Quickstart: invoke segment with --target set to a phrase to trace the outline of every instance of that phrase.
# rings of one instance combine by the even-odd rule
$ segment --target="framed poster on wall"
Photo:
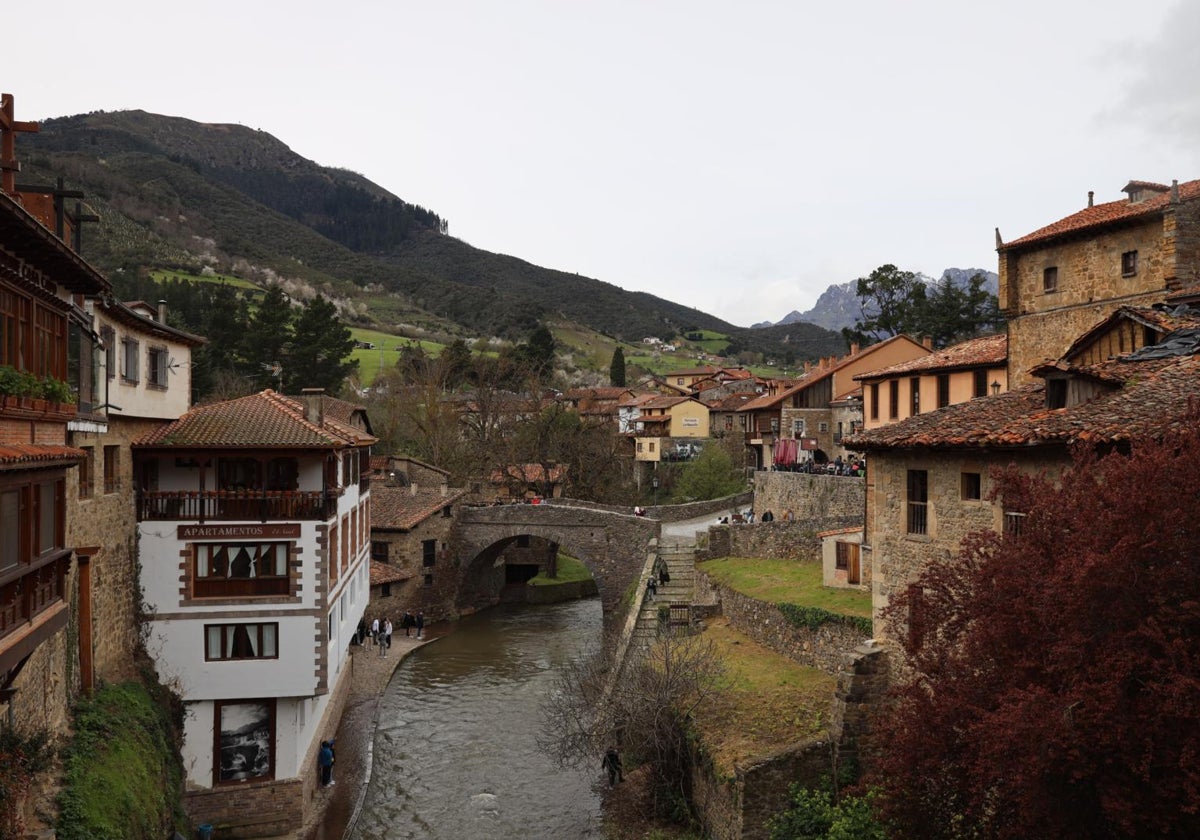
[[[221,783],[269,780],[274,778],[275,699],[246,701],[216,702],[214,710],[215,748],[215,781]]]

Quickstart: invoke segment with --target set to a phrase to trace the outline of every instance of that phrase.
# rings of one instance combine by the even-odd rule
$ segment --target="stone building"
[[[956,554],[965,535],[976,530],[1017,530],[1026,511],[1006,509],[1002,500],[990,501],[990,468],[1011,465],[1030,473],[1057,472],[1070,463],[1069,446],[1080,442],[1109,449],[1185,417],[1200,381],[1200,311],[1175,311],[1175,330],[1135,352],[1081,365],[1067,358],[1032,369],[1033,381],[1008,392],[964,402],[864,432],[852,441],[852,448],[869,453],[863,552],[872,568],[875,636],[886,639],[897,631],[883,622],[881,614],[894,595],[912,582],[930,559]],[[1106,318],[1106,330],[1090,330],[1084,347],[1115,342],[1128,323],[1124,316]]]
[[[85,297],[108,293],[110,284],[66,244],[71,230],[52,232],[53,218],[37,218],[24,207],[25,197],[17,192],[13,176],[13,131],[37,129],[35,125],[14,121],[11,95],[0,96],[0,156],[5,164],[0,183],[0,703],[7,707],[7,722],[23,730],[65,731],[71,704],[79,687],[80,623],[91,610],[91,594],[80,571],[101,549],[99,543],[76,546],[67,500],[69,479],[85,453],[68,443],[68,424],[79,419],[77,401],[92,413],[91,329],[82,305]]]
[[[1194,284],[1200,277],[1200,180],[1166,185],[1131,180],[1123,189],[1128,198],[1095,205],[1089,192],[1087,208],[1005,244],[996,233],[999,262],[999,304],[1008,321],[1009,347],[1009,380],[1014,386],[1031,381],[1031,369],[1045,360],[1060,358],[1074,339],[1122,305],[1143,306],[1163,300],[1169,293]]]
[[[393,457],[388,459],[381,479],[372,480],[370,603],[367,609],[367,620],[390,617],[397,628],[403,611],[424,611],[429,621],[449,619],[458,616],[456,600],[460,579],[459,571],[452,562],[449,545],[455,509],[467,496],[466,489],[452,489],[447,486],[448,472],[411,459]]]
[[[296,399],[270,391],[195,408],[133,441],[141,580],[148,617],[148,647],[162,682],[178,692],[186,708],[182,754],[186,778],[185,806],[193,823],[221,824],[223,837],[256,837],[298,830],[313,802],[317,781],[316,753],[321,739],[334,733],[349,686],[348,648],[368,601],[371,488],[365,475],[372,438],[361,409],[313,390]]]

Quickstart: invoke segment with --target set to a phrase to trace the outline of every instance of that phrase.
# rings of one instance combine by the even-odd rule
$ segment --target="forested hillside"
[[[446,234],[446,222],[435,212],[399,198],[354,172],[321,166],[298,155],[273,136],[243,126],[203,124],[180,118],[133,111],[81,115],[43,121],[40,133],[21,137],[22,179],[50,183],[62,176],[68,187],[81,189],[102,221],[85,228],[82,253],[121,286],[122,279],[157,267],[197,271],[204,266],[269,282],[294,278],[332,298],[364,301],[354,309],[362,322],[393,329],[397,310],[407,322],[477,336],[524,337],[534,323],[547,318],[570,320],[628,342],[652,335],[667,339],[687,329],[710,329],[729,335],[735,344],[781,357],[790,350],[802,359],[839,351],[845,344],[836,333],[820,331],[790,346],[761,331],[750,340],[747,331],[690,307],[586,277],[536,266],[515,257],[484,252]]]

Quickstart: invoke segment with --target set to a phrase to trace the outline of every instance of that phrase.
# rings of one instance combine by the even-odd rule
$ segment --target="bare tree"
[[[670,816],[681,802],[688,803],[691,754],[689,737],[694,709],[720,692],[725,672],[724,662],[712,640],[682,632],[665,632],[644,655],[633,650],[618,680],[612,681],[612,664],[604,655],[576,662],[562,673],[554,690],[542,705],[546,724],[538,744],[564,765],[600,767],[600,757],[608,746],[615,746],[623,752],[625,767],[647,766],[655,812],[660,816]]]

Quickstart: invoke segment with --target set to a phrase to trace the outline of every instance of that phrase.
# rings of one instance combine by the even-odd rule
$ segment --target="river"
[[[541,723],[540,703],[552,686],[557,667],[597,649],[601,641],[602,615],[598,598],[546,606],[500,606],[459,621],[447,636],[414,651],[397,670],[381,701],[371,780],[352,838],[356,840],[483,840],[518,837],[522,840],[600,838],[600,799],[594,786],[601,778],[598,755],[595,768],[565,771],[537,748],[536,739]]]

